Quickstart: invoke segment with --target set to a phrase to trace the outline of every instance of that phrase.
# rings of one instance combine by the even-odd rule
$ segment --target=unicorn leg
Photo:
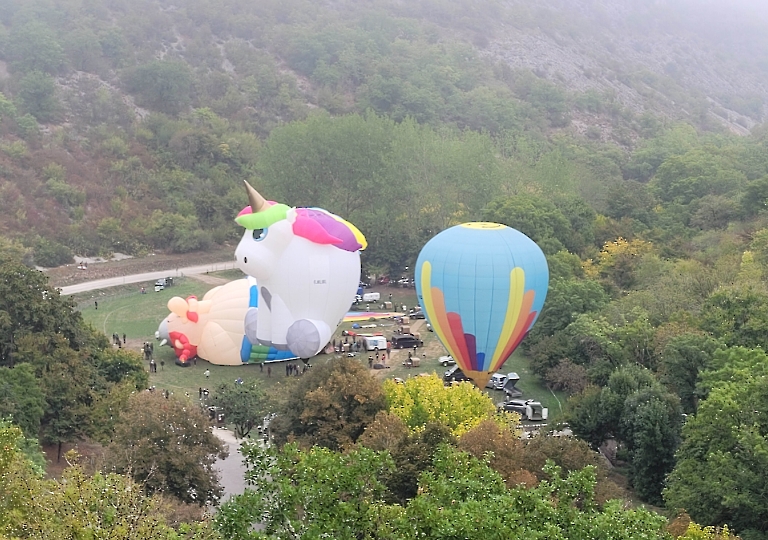
[[[244,321],[244,327],[245,335],[251,344],[258,344],[259,342],[257,335],[259,308],[252,308],[247,309]]]
[[[301,358],[306,359],[316,355],[329,340],[332,333],[330,327],[322,321],[306,319],[300,319],[292,324],[288,329],[286,336],[288,346],[291,352]]]

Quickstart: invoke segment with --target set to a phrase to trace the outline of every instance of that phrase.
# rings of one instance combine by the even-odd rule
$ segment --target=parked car
[[[423,346],[423,341],[419,339],[415,336],[411,334],[404,334],[400,335],[396,335],[392,336],[391,340],[392,348],[397,349],[411,348],[415,347],[419,347]]]
[[[454,382],[470,381],[471,379],[456,365],[455,365],[444,373],[443,380],[445,384],[449,385]]]
[[[522,420],[535,421],[540,421],[547,420],[548,416],[548,409],[544,407],[540,402],[531,399],[527,400],[520,400],[512,399],[498,405],[499,410],[519,413],[522,419]]]
[[[492,375],[492,376],[486,384],[486,388],[497,390],[501,390],[504,386],[507,379],[507,375],[496,373]]]
[[[410,311],[408,315],[411,319],[425,319],[425,315],[421,308],[417,308]]]
[[[441,356],[439,359],[439,363],[443,366],[445,367],[452,366],[456,365],[456,362],[451,355],[447,355],[445,356]]]

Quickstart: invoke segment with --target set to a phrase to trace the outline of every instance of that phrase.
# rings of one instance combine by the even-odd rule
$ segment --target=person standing
[[[268,378],[271,378],[271,366],[268,366],[267,369],[267,374]]]
[[[204,371],[204,375],[207,380],[210,376],[210,371],[211,370],[207,369]]]
[[[122,337],[123,344],[126,344],[127,338],[126,334],[124,333],[123,332]]]

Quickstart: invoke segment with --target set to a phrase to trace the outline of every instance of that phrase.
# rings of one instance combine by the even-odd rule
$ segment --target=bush
[[[34,260],[35,264],[44,267],[55,267],[74,262],[72,252],[68,247],[51,240],[40,238],[34,248]]]

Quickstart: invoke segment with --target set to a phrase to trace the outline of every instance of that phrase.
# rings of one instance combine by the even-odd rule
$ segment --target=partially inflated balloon
[[[435,333],[463,371],[482,389],[494,372],[502,366],[532,327],[543,306],[548,286],[549,273],[545,256],[537,244],[519,231],[500,224],[482,223],[467,223],[449,228],[431,239],[420,252],[416,266],[416,287],[420,303]]]

